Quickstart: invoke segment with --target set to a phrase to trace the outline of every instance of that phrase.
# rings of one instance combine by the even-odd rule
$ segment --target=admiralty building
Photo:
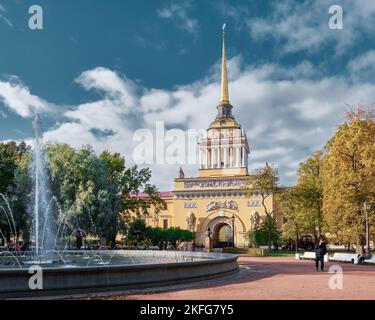
[[[247,246],[245,234],[253,228],[257,227],[265,217],[264,209],[261,203],[261,198],[255,191],[251,194],[244,189],[251,177],[248,171],[248,157],[250,153],[250,149],[247,137],[239,122],[235,118],[232,106],[229,99],[224,31],[223,32],[221,79],[221,92],[216,117],[208,126],[207,133],[199,142],[199,171],[197,176],[186,178],[181,168],[175,183],[174,191],[160,193],[167,204],[167,209],[158,213],[152,210],[146,218],[147,224],[151,226],[168,227],[172,226],[195,231],[197,244],[202,244],[208,227],[212,233],[214,247],[233,246]],[[274,206],[274,200],[271,196],[266,198],[266,206],[272,211]],[[282,221],[281,214],[276,211],[275,217],[279,228]]]

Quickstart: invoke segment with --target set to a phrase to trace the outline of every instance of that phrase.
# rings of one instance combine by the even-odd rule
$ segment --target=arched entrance
[[[215,228],[214,228],[212,236],[213,236],[213,246],[214,248],[233,247],[234,245],[233,236],[233,232],[232,228],[229,224],[225,222],[221,222],[221,223],[216,224]]]
[[[241,219],[239,215],[231,210],[217,210],[207,215],[204,221],[198,225],[197,232],[198,230],[198,239],[205,239],[208,229],[210,229],[214,247],[227,246],[240,246],[244,244],[243,236],[246,230],[245,225]],[[234,225],[234,240],[233,237],[233,232],[232,225]],[[225,229],[224,226],[228,226]]]

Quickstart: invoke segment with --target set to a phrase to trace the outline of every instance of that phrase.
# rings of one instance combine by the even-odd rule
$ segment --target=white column
[[[232,147],[228,146],[228,160],[227,164],[228,162],[228,167],[231,167],[231,148]]]
[[[240,167],[240,149],[237,145],[236,150],[236,167]]]
[[[214,168],[214,158],[215,150],[211,145],[211,168]]]
[[[206,169],[208,169],[209,159],[208,160],[209,151],[208,153],[208,148],[206,145]]]
[[[203,159],[202,155],[203,151],[201,147],[199,150],[199,168],[202,169],[203,165],[202,159],[203,161]]]
[[[217,154],[218,156],[217,160],[218,166],[219,169],[221,166],[221,150],[220,146],[218,146],[217,150],[218,152]]]
[[[228,159],[228,148],[226,147],[223,148],[224,156],[224,167],[227,167]]]
[[[242,158],[241,156],[242,162],[242,167],[246,166],[245,165],[245,148],[243,145],[241,149],[242,149]]]
[[[232,165],[232,148],[230,145],[228,148],[228,155],[229,159],[228,160],[228,164],[231,169]]]
[[[201,169],[203,169],[205,165],[205,151],[203,147],[201,149],[201,155],[200,153],[201,158],[200,161],[201,165]]]
[[[233,168],[231,167],[233,167],[233,162],[234,158],[233,157],[233,146],[230,146],[229,149],[229,167]]]
[[[239,167],[243,166],[242,165],[242,148],[240,145],[239,150]]]
[[[208,167],[211,168],[212,168],[212,147],[209,148],[208,157]]]

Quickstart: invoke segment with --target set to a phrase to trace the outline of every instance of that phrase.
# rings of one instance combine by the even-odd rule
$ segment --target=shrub
[[[268,245],[268,219],[265,219],[262,223],[260,227],[254,230],[251,230],[246,233],[246,238],[251,246],[253,244],[260,246],[261,245]],[[278,241],[279,239],[279,233],[277,229],[275,221],[273,221],[272,224],[272,242],[274,243]]]

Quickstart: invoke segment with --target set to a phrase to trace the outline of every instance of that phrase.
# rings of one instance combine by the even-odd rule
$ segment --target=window
[[[163,228],[166,229],[168,228],[168,219],[163,219]]]

